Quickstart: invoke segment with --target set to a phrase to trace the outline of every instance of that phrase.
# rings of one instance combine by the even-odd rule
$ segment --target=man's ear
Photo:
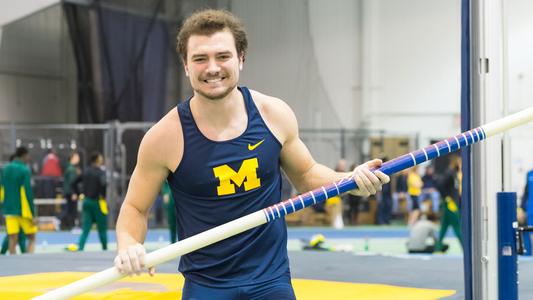
[[[239,70],[241,70],[242,71],[245,58],[244,59],[244,54],[242,54],[239,59]]]
[[[188,66],[185,60],[182,60],[182,62],[184,69],[186,77],[190,77],[189,76]]]

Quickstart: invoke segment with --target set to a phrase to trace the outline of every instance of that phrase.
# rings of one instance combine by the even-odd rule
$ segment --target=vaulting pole
[[[176,258],[263,224],[276,220],[294,212],[323,201],[327,199],[357,188],[356,182],[352,178],[347,178],[302,194],[206,231],[157,250],[146,255],[146,266],[151,267]],[[510,129],[533,121],[533,107],[524,110],[487,124],[470,130],[386,162],[378,170],[389,175],[472,145],[494,135],[504,132]],[[114,266],[105,270],[65,286],[32,299],[42,300],[47,299],[53,300],[60,299],[67,299],[123,278],[125,275],[119,273]]]

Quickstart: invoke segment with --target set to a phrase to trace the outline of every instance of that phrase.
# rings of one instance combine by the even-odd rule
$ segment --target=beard
[[[200,88],[194,89],[194,91],[203,97],[209,100],[214,100],[212,101],[220,100],[224,98],[228,95],[236,88],[237,84],[238,83],[236,83],[231,86],[226,87],[221,91],[206,92]]]
[[[219,72],[221,73],[212,74],[198,78],[198,80],[201,84],[195,88],[193,87],[194,91],[203,97],[209,100],[215,101],[223,99],[231,93],[235,89],[237,85],[237,81],[232,80],[234,77],[229,75],[227,72]],[[221,86],[218,86],[213,89],[207,85],[207,87],[203,87],[204,80],[216,79],[214,78],[222,78],[223,82]],[[225,85],[225,84],[229,83],[229,86]]]
[[[227,87],[222,91],[218,92],[207,93],[203,91],[200,89],[195,89],[194,91],[203,97],[209,100],[214,100],[212,101],[220,100],[224,98],[232,92],[233,90],[237,85],[235,83],[233,86]]]

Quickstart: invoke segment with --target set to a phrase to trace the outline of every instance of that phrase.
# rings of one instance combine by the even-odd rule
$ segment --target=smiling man
[[[362,195],[375,194],[390,178],[381,172],[372,173],[369,169],[381,166],[381,160],[374,160],[357,167],[352,173],[340,173],[315,162],[310,153],[299,137],[297,121],[290,107],[281,100],[238,85],[240,72],[243,67],[247,46],[246,34],[242,23],[229,12],[216,10],[203,10],[192,15],[185,21],[177,37],[177,51],[181,56],[186,74],[194,91],[192,98],[179,104],[148,131],[141,143],[137,162],[117,224],[118,254],[115,259],[115,265],[122,273],[139,274],[144,267],[145,250],[142,244],[145,238],[149,210],[163,182],[167,179],[175,201],[179,239],[184,239],[279,202],[281,193],[281,167],[299,191],[304,192],[352,175],[360,188],[356,192]],[[287,229],[283,218],[239,234],[181,257],[179,269],[185,277],[182,299],[294,299],[287,253]]]

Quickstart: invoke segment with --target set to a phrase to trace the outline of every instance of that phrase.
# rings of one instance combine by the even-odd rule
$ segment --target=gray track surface
[[[392,257],[385,256],[359,255],[347,253],[290,251],[292,277],[297,278],[362,283],[372,283],[408,287],[439,289],[450,289],[458,291],[455,295],[445,299],[447,300],[464,299],[463,266],[462,257],[409,255]],[[89,252],[69,253],[63,253],[5,256],[0,256],[0,276],[18,275],[36,273],[69,271],[74,272],[96,272],[111,267],[115,252]],[[533,275],[533,259],[520,259],[520,277],[522,283],[519,288],[519,299],[533,299],[533,287],[531,279]],[[178,259],[161,265],[157,267],[157,272],[170,273],[177,272]]]

